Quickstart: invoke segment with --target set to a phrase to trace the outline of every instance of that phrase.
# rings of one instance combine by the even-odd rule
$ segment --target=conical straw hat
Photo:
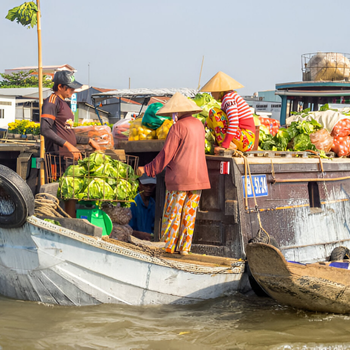
[[[220,71],[215,75],[204,85],[200,91],[203,92],[219,92],[235,90],[241,88],[245,87],[244,86],[226,74]]]
[[[201,108],[197,106],[195,102],[189,99],[177,91],[161,109],[160,108],[156,114],[156,115],[165,116],[171,115],[174,113],[199,113],[203,110]]]

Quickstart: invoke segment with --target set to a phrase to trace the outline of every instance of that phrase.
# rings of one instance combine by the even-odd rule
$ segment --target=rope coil
[[[35,196],[35,200],[34,202],[35,206],[34,213],[35,216],[46,216],[62,218],[66,217],[68,218],[72,218],[60,207],[58,198],[50,194],[46,193],[39,193]]]

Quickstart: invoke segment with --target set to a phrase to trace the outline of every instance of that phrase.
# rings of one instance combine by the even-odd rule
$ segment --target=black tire
[[[34,197],[31,190],[24,180],[16,173],[7,167],[0,164],[0,228],[14,228],[21,227],[26,221],[27,217],[34,214]]]
[[[255,294],[259,297],[270,297],[258,283],[253,276],[250,269],[248,262],[246,262],[246,270],[251,287]]]
[[[350,258],[350,251],[347,247],[341,246],[334,248],[332,252],[330,257],[330,261],[334,261],[348,259]]]

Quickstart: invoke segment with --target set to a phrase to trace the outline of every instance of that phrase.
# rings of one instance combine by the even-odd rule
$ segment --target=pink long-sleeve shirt
[[[148,176],[153,177],[162,172],[166,167],[165,181],[167,190],[172,191],[184,191],[210,189],[210,185],[205,155],[205,133],[203,124],[197,119],[189,115],[182,117],[171,127],[163,148],[154,160],[145,166],[145,171]]]

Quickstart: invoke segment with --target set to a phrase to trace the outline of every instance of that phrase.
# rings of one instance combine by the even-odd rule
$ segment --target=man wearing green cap
[[[91,139],[84,137],[76,136],[72,128],[71,128],[74,118],[74,116],[69,106],[65,100],[71,98],[76,89],[80,88],[83,85],[75,81],[73,72],[64,70],[56,72],[53,79],[54,84],[53,88],[53,92],[44,102],[42,110],[41,123],[41,133],[45,138],[45,152],[58,154],[64,157],[72,158],[75,160],[81,159],[80,151],[76,147],[77,144],[90,144],[95,150],[99,150],[99,145]]]

